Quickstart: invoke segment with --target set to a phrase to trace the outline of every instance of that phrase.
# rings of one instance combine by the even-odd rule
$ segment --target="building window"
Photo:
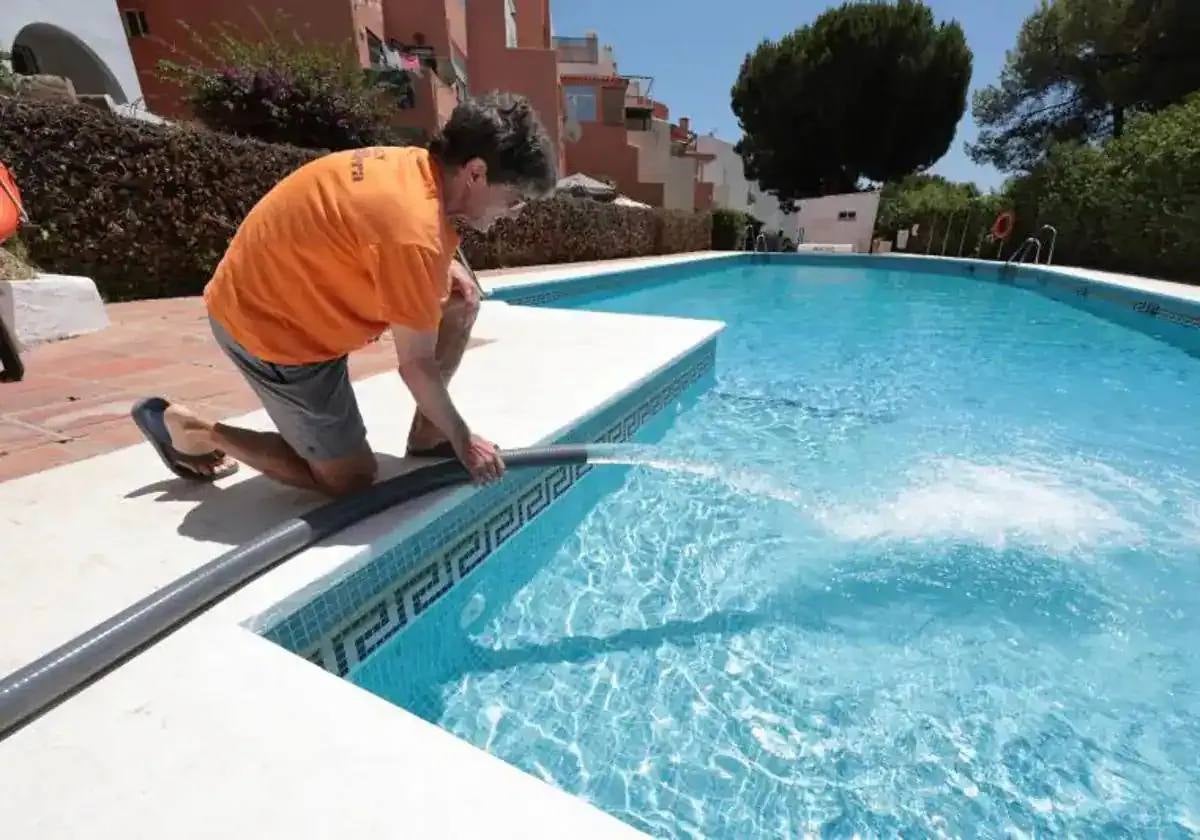
[[[505,0],[505,39],[506,47],[515,49],[518,45],[517,22],[517,13],[514,0]]]
[[[594,122],[597,118],[597,99],[594,86],[584,85],[570,85],[564,87],[564,93],[567,105],[567,117],[569,121],[578,122]]]
[[[838,215],[838,221],[855,221],[857,217],[856,211],[840,211]]]
[[[149,34],[146,16],[144,11],[131,9],[122,11],[126,31],[129,37],[142,37]]]
[[[368,28],[365,31],[368,48],[369,58],[369,62],[372,67],[377,67],[381,66],[385,63],[383,50],[384,46],[382,39]]]

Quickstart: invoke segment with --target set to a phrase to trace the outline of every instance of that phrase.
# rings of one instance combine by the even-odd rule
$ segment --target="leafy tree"
[[[1177,102],[1200,84],[1200,4],[1195,0],[1043,0],[1041,5],[1022,25],[1015,49],[1009,53],[998,84],[976,92],[972,112],[981,129],[978,141],[966,148],[973,159],[1009,171],[1030,170],[1055,142],[1120,137],[1130,112],[1155,111]]]
[[[909,239],[908,250],[939,252],[944,244],[948,255],[957,255],[961,244],[964,256],[972,254],[990,229],[1002,202],[998,194],[982,194],[974,183],[952,182],[939,175],[915,174],[888,184],[882,189],[875,235],[884,239],[892,239],[898,230],[919,225],[919,236]]]
[[[402,94],[391,77],[364,71],[353,51],[305,41],[285,31],[286,19],[278,17],[262,39],[248,40],[231,27],[216,27],[214,36],[206,39],[193,31],[193,41],[206,58],[185,63],[161,61],[160,74],[186,88],[186,99],[196,116],[210,129],[275,143],[286,143],[306,148],[341,149],[389,143],[404,144],[412,134],[391,124]]]
[[[813,22],[776,41],[765,41],[745,59],[732,92],[732,106],[745,134],[739,145],[748,177],[756,179],[763,189],[774,191],[785,205],[793,199],[855,190],[861,178],[885,182],[928,167],[947,151],[965,107],[973,57],[957,22],[936,24],[930,9],[918,0],[899,0],[895,3],[851,2],[825,12]]]
[[[936,215],[948,215],[965,210],[980,193],[975,183],[960,183],[952,182],[939,175],[915,174],[898,181],[890,182],[882,189],[876,224],[877,231],[884,235]]]
[[[1122,137],[1103,144],[1062,143],[1053,146],[1031,172],[1009,181],[1005,197],[1018,216],[1017,237],[1036,234],[1043,223],[1055,224],[1059,233],[1055,261],[1117,271],[1126,271],[1196,283],[1195,267],[1200,261],[1200,92],[1181,103],[1153,114],[1132,116]]]

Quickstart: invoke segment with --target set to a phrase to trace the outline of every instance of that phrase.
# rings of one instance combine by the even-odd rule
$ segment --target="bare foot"
[[[181,454],[195,456],[212,456],[206,460],[189,463],[186,467],[207,476],[233,468],[237,465],[216,447],[212,433],[213,425],[182,405],[170,404],[164,411],[163,420],[171,439],[172,446]]]

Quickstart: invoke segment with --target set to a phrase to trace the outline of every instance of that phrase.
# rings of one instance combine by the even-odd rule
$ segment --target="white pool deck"
[[[375,837],[616,837],[640,835],[618,820],[258,637],[241,623],[348,563],[396,528],[400,512],[371,519],[288,561],[0,744],[0,836],[6,838]],[[313,495],[283,489],[246,469],[213,487],[173,481],[146,444],[0,484],[0,674],[9,672],[264,529],[321,501]],[[486,302],[475,335],[490,341],[469,351],[451,389],[469,423],[504,446],[529,445],[554,436],[717,333],[717,323],[520,307]],[[373,445],[381,453],[401,453],[413,405],[397,376],[388,373],[355,383]],[[455,500],[451,492],[421,505],[422,518]],[[518,273],[490,277],[489,286],[528,280]],[[271,428],[264,412],[242,418],[247,426]],[[397,459],[384,463],[385,475],[407,468]]]
[[[263,640],[242,624],[298,591],[315,586],[395,531],[401,516],[395,511],[361,523],[267,574],[0,744],[0,836],[7,838],[295,838],[355,836],[565,838],[640,836],[622,822]],[[0,674],[11,671],[272,524],[318,503],[317,497],[277,487],[246,469],[213,487],[172,481],[148,446],[140,445],[0,484]],[[475,334],[491,341],[469,351],[452,390],[471,424],[504,446],[528,445],[553,436],[717,333],[721,325],[708,322],[486,304]],[[387,373],[355,384],[376,450],[400,454],[413,406],[398,378]],[[1057,269],[1077,276],[1200,302],[1200,289],[1077,269]],[[488,275],[489,288],[598,273],[596,264]],[[405,514],[406,528],[461,498],[462,490],[442,495]],[[620,262],[620,268],[707,257],[699,255]],[[264,413],[244,417],[247,426],[270,428]],[[384,463],[385,476],[408,467],[395,458]]]

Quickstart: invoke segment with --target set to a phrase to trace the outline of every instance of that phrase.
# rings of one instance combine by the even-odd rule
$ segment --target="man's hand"
[[[477,306],[480,299],[480,289],[467,268],[457,260],[451,260],[449,272],[451,294],[459,294],[470,306]]]
[[[476,484],[489,484],[499,480],[505,472],[505,465],[496,445],[472,433],[466,446],[460,449],[456,449],[456,453]]]

